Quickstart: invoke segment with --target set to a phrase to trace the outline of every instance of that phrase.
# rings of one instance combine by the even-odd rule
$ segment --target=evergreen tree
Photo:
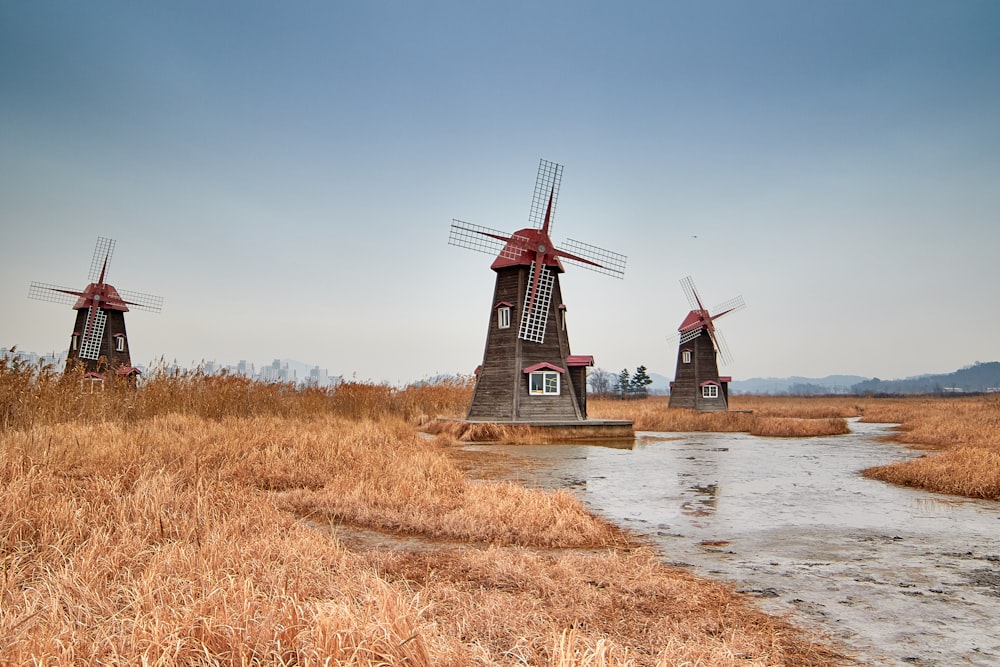
[[[643,365],[639,365],[636,370],[630,381],[630,388],[632,392],[637,394],[646,395],[648,391],[648,385],[652,384],[653,380],[647,375],[647,368]]]
[[[631,391],[630,376],[627,368],[623,368],[621,372],[619,373],[617,387],[622,398],[627,398]]]

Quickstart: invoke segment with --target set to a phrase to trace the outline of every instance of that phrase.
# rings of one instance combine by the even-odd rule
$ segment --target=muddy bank
[[[877,440],[889,427],[852,422],[850,435],[805,439],[769,439],[740,434],[644,434],[631,449],[566,445],[489,447],[523,462],[516,476],[524,483],[546,487],[574,487],[592,510],[656,542],[668,562],[684,565],[705,576],[731,580],[768,612],[790,614],[794,623],[820,628],[865,663],[892,665],[1000,665],[1000,545],[1000,503],[952,498],[864,479],[858,471],[918,454],[903,447]]]

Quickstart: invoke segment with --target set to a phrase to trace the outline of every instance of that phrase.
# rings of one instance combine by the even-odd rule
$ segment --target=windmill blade
[[[29,286],[28,297],[34,299],[58,303],[66,305],[74,305],[79,298],[81,292],[68,288],[55,285],[36,282],[32,281]]]
[[[87,359],[98,360],[106,321],[106,313],[102,308],[95,306],[91,306],[88,310],[88,318],[80,348],[79,357]]]
[[[732,364],[732,356],[729,348],[720,330],[716,327],[712,327],[709,331],[711,335],[720,359],[724,365]]]
[[[554,274],[546,265],[538,265],[533,261],[530,268],[531,279],[525,297],[518,337],[529,342],[543,343],[545,334],[554,282]]]
[[[118,290],[119,295],[131,310],[140,310],[157,313],[161,312],[163,301],[163,297],[125,290]]]
[[[501,231],[454,219],[449,232],[448,244],[469,249],[488,254],[498,254],[506,244],[506,235]]]
[[[115,247],[115,240],[103,237],[98,237],[88,277],[90,283],[96,282],[99,278],[103,270],[110,261],[112,255]]]
[[[704,330],[701,326],[699,328],[680,333],[679,344],[683,344],[692,340],[696,338],[701,335]]]
[[[712,309],[711,313],[713,313],[712,318],[716,319],[726,314],[740,310],[746,307],[743,297],[741,295],[726,301]]]
[[[704,307],[695,287],[693,280],[691,276],[688,276],[680,280],[680,283],[688,300],[692,310],[703,311]]]
[[[563,166],[556,163],[541,159],[539,165],[529,217],[529,224],[537,229],[542,229],[547,211],[549,212],[549,228],[551,234],[551,226],[555,216],[556,207],[561,181]],[[549,206],[551,197],[551,209]]]
[[[627,256],[571,239],[567,239],[561,246],[572,252],[573,256],[565,254],[559,254],[560,257],[573,264],[602,274],[618,278],[623,278]],[[580,261],[581,258],[588,261]]]
[[[516,260],[520,257],[523,250],[528,247],[528,239],[517,234],[509,235],[501,231],[458,220],[454,218],[450,230],[448,244],[502,257],[512,260]]]

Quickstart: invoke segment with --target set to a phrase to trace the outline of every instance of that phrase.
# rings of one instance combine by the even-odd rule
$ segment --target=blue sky
[[[134,361],[234,362],[293,358],[361,379],[402,383],[440,373],[470,373],[481,359],[493,286],[488,256],[446,245],[451,218],[510,231],[526,226],[539,157],[565,165],[553,240],[576,239],[628,255],[624,281],[569,267],[561,280],[574,353],[590,354],[607,370],[638,365],[672,376],[677,344],[667,341],[689,310],[678,280],[690,274],[710,305],[742,293],[749,308],[719,321],[735,360],[723,370],[736,378],[843,373],[894,378],[1000,359],[997,256],[1000,242],[1000,2],[988,1],[686,2],[24,2],[0,1],[0,344],[40,352],[65,349],[72,325],[70,308],[26,298],[30,280],[83,287],[97,236],[118,240],[108,278],[116,287],[164,296],[162,314],[136,312],[127,318]]]

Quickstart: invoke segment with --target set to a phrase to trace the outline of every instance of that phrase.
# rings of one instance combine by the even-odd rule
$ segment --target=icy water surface
[[[901,446],[876,441],[888,427],[852,421],[850,435],[800,439],[779,439],[716,433],[667,434],[641,433],[632,449],[575,445],[482,447],[532,459],[521,481],[546,487],[574,488],[591,510],[635,532],[653,537],[668,562],[688,567],[705,576],[733,581],[739,590],[757,598],[762,609],[774,613],[791,613],[792,622],[821,629],[866,665],[1000,666],[1000,503],[937,495],[864,479],[858,472],[865,468],[919,455]]]

